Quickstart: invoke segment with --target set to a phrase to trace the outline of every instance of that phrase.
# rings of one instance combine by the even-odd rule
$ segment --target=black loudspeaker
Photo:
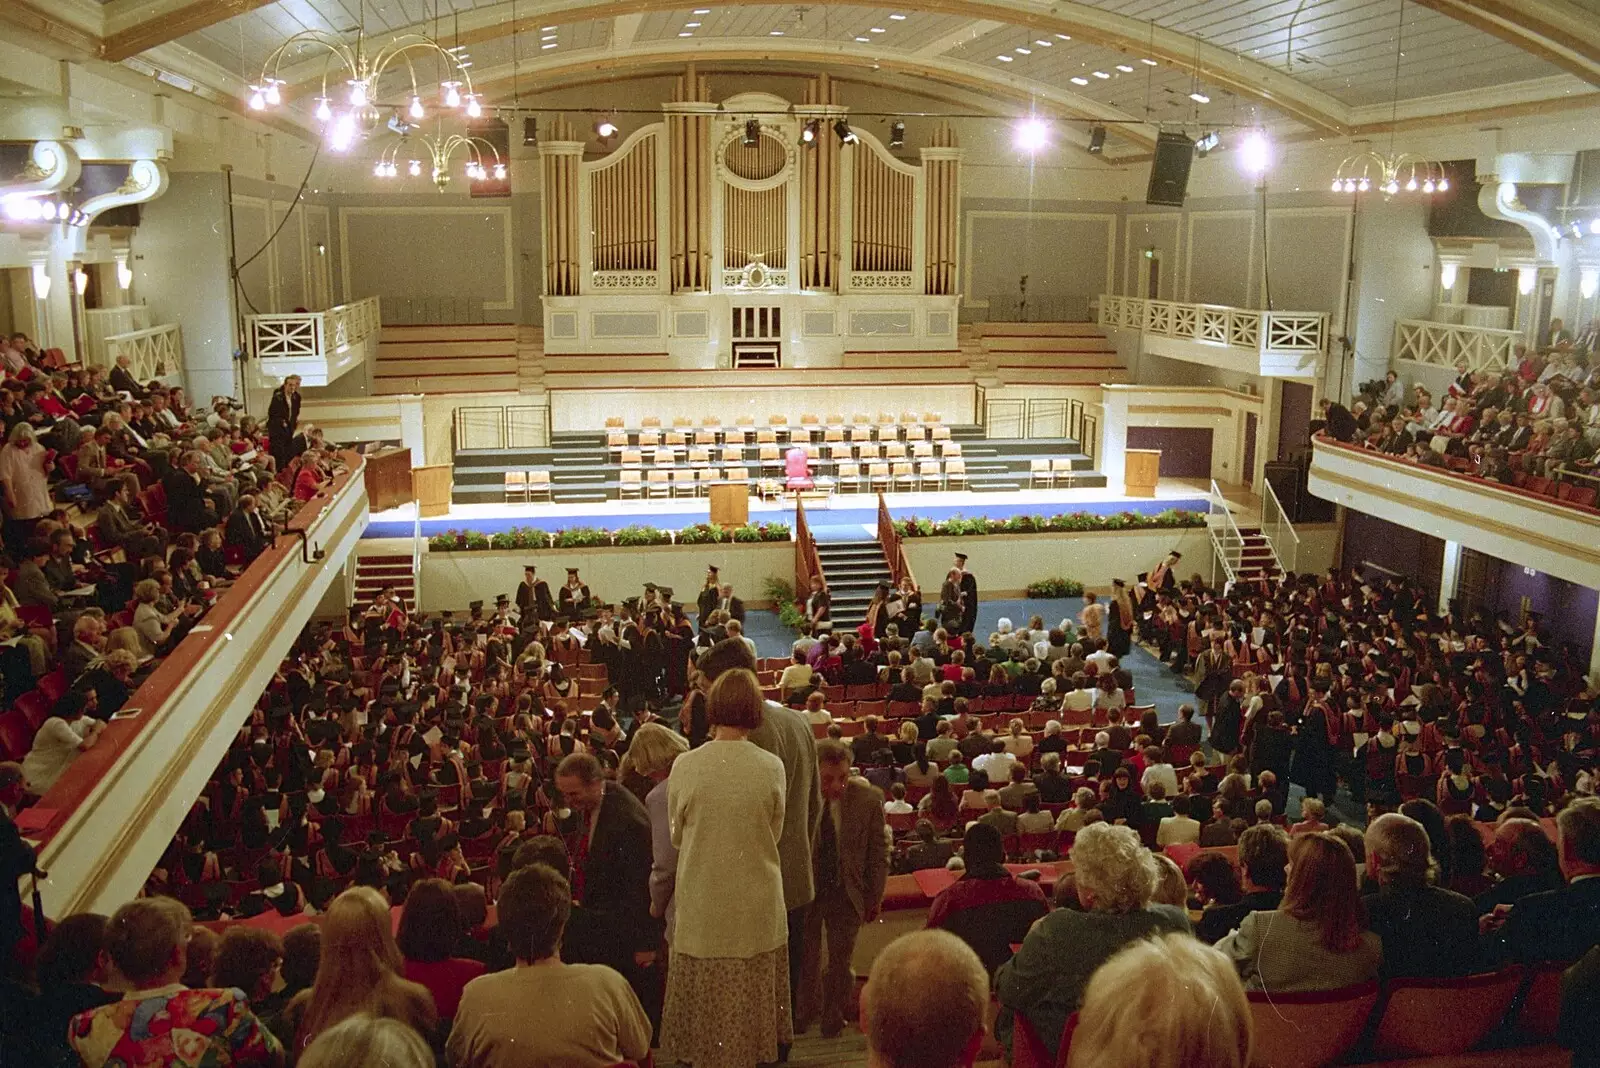
[[[1270,461],[1264,464],[1264,478],[1272,487],[1284,511],[1292,523],[1300,520],[1301,500],[1301,469],[1297,463],[1290,461]]]
[[[1165,131],[1159,134],[1147,189],[1146,204],[1180,207],[1184,204],[1189,176],[1194,154],[1194,143],[1182,133]]]

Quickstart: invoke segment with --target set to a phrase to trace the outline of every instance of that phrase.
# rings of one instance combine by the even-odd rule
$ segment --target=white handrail
[[[130,373],[141,383],[183,372],[183,349],[180,325],[169,323],[106,337],[104,343],[108,366],[114,366],[121,357],[128,356]]]
[[[420,501],[413,501],[416,512],[414,516],[413,539],[413,590],[412,611],[419,611],[422,600],[422,571],[421,567],[424,543],[422,535],[420,507]]]
[[[1470,371],[1505,371],[1515,366],[1515,348],[1526,339],[1517,331],[1416,320],[1396,321],[1392,360],[1407,360],[1452,368],[1464,362]]]
[[[377,334],[381,326],[378,297],[369,297],[320,312],[260,314],[246,317],[251,351],[258,359],[328,359]]]
[[[1300,540],[1269,479],[1263,479],[1264,492],[1262,502],[1262,530],[1267,537],[1283,571],[1287,572],[1296,570]]]
[[[1207,525],[1211,538],[1216,558],[1222,565],[1226,578],[1230,583],[1234,580],[1242,560],[1244,540],[1231,511],[1214,478],[1209,487]]]
[[[1251,309],[1191,302],[1176,302],[1112,295],[1099,296],[1098,321],[1103,326],[1132,329],[1159,336],[1273,353],[1320,353],[1326,350],[1328,317],[1326,313]]]

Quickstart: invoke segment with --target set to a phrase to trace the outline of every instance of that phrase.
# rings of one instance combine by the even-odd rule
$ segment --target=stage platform
[[[558,432],[552,435],[548,448],[460,449],[455,454],[453,501],[458,505],[504,503],[507,471],[549,471],[553,501],[558,504],[588,504],[620,499],[623,467],[619,455],[608,449],[604,432]],[[1074,473],[1073,484],[1082,487],[1104,487],[1105,481],[1077,440],[1069,438],[988,439],[977,425],[951,426],[951,440],[960,444],[968,490],[986,495],[1029,489],[1033,460],[1068,460]],[[762,464],[757,446],[746,445],[742,462],[751,480],[781,476],[782,463]],[[831,460],[823,459],[812,464],[813,475],[833,476],[836,469]],[[643,465],[633,468],[647,473],[654,468],[647,456]]]
[[[895,517],[917,516],[938,519],[956,515],[998,517],[1084,511],[1105,515],[1126,510],[1149,515],[1172,507],[1202,511],[1207,509],[1207,485],[1196,481],[1169,479],[1158,485],[1156,498],[1131,498],[1104,486],[1054,490],[950,491],[887,494],[886,503]],[[671,530],[709,521],[709,507],[706,498],[686,498],[566,503],[455,503],[448,514],[420,521],[424,536],[457,529],[493,533],[517,527],[557,530],[584,526],[611,529],[642,523]],[[876,494],[842,493],[825,500],[807,500],[806,513],[814,536],[820,541],[876,538]],[[411,539],[417,521],[414,504],[372,514],[364,539]],[[768,502],[751,497],[750,522],[793,522],[793,500]]]

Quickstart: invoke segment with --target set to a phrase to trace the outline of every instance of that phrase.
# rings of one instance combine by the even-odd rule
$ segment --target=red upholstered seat
[[[1526,981],[1524,994],[1516,1021],[1517,1031],[1522,1038],[1537,1042],[1553,1041],[1556,1034],[1560,1005],[1560,987],[1563,974],[1570,964],[1564,962],[1541,964],[1533,968]]]
[[[1373,1054],[1380,1059],[1459,1055],[1475,1048],[1504,1018],[1522,981],[1523,971],[1517,966],[1505,970],[1458,978],[1397,980],[1388,985],[1381,1019],[1373,1043]]]
[[[811,489],[815,484],[810,476],[808,455],[804,449],[797,446],[786,451],[784,460],[787,489]]]
[[[1356,1045],[1378,1000],[1379,987],[1375,981],[1335,990],[1284,994],[1252,991],[1248,995],[1254,1023],[1254,1041],[1251,1062],[1255,1068],[1315,1068],[1336,1062]]]

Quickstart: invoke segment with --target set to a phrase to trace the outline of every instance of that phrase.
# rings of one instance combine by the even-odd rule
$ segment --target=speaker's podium
[[[1127,449],[1125,453],[1125,495],[1131,497],[1154,497],[1159,474],[1161,450]]]
[[[711,485],[709,492],[710,524],[725,527],[745,526],[748,522],[749,508],[749,486],[742,482],[718,482]]]
[[[424,518],[445,515],[450,511],[453,483],[453,464],[438,464],[415,467],[411,470],[413,493],[418,503],[419,515]]]

